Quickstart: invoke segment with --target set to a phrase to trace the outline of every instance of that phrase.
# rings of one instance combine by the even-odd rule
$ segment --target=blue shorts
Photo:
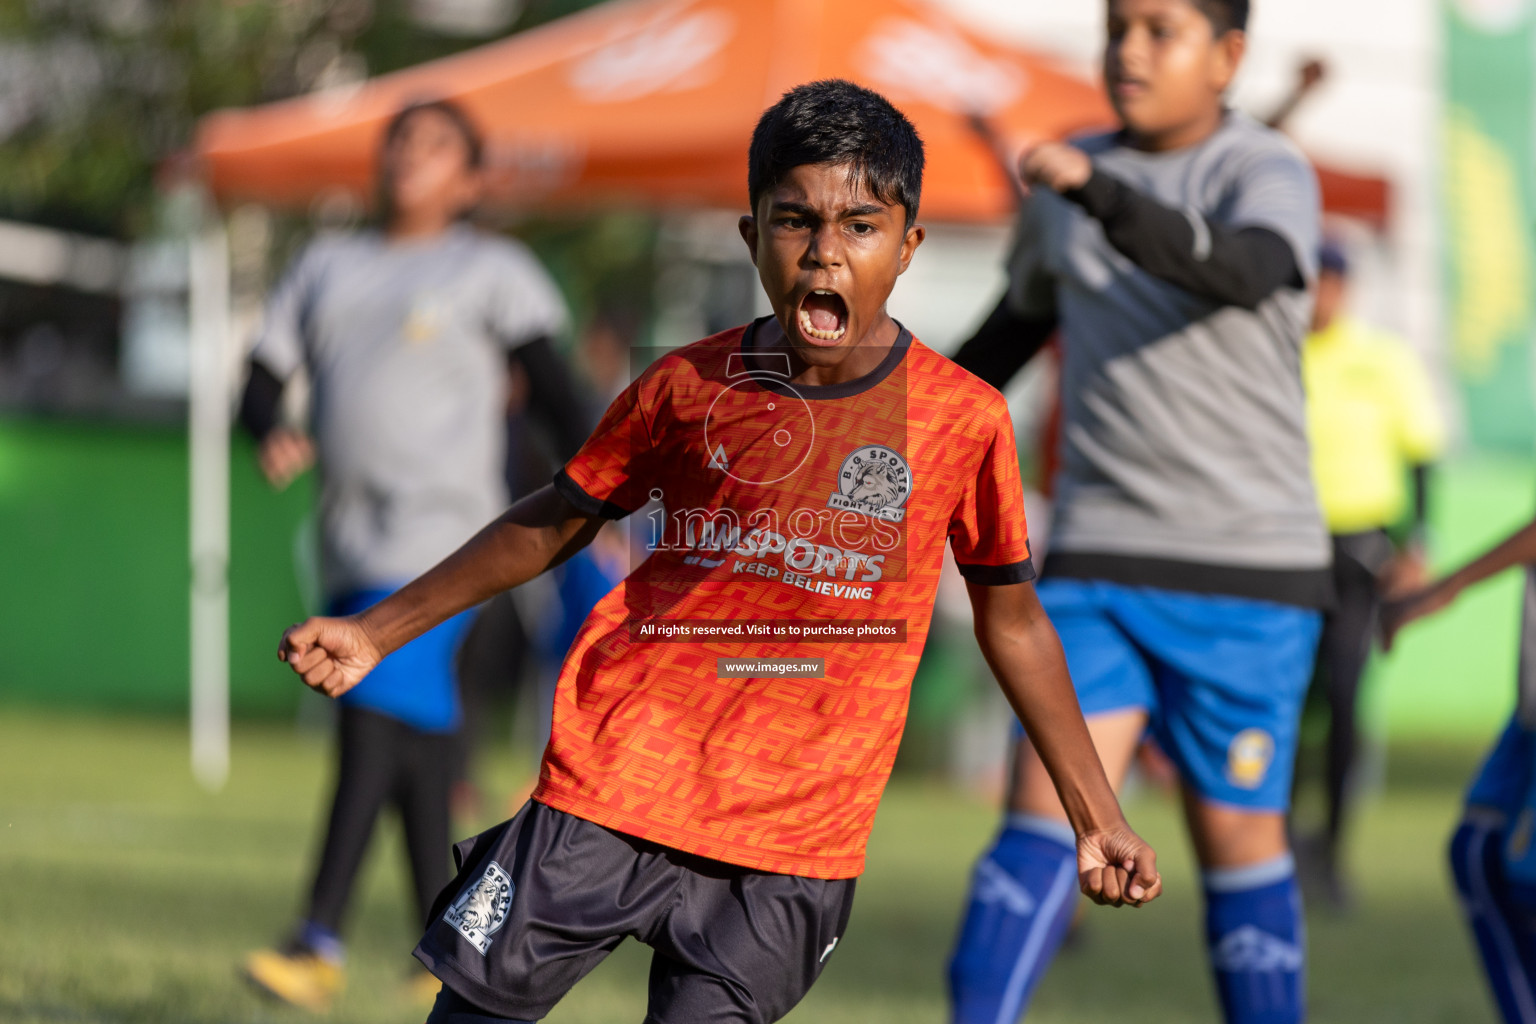
[[[473,619],[474,611],[466,611],[440,624],[386,656],[356,687],[341,696],[339,702],[389,716],[424,733],[454,733],[460,727],[462,716],[456,673],[456,658],[459,645]],[[335,616],[353,615],[364,610],[393,593],[388,589],[365,589],[346,594],[330,602],[329,613]]]
[[[1513,719],[1484,763],[1467,796],[1467,818],[1487,820],[1498,833],[1501,842],[1502,876],[1511,900],[1528,911],[1536,910],[1536,784],[1536,734]]]
[[[1085,717],[1136,708],[1147,712],[1153,737],[1179,768],[1185,783],[1206,800],[1248,809],[1282,811],[1288,810],[1300,711],[1312,675],[1322,618],[1317,610],[1243,598],[1170,591],[1096,581],[1057,578],[1040,583],[1038,594],[1058,633]]]
[[[1466,799],[1467,806],[1497,811],[1504,817],[1511,820],[1518,816],[1533,793],[1532,785],[1536,756],[1536,734],[1512,720],[1487,758],[1469,790]]]

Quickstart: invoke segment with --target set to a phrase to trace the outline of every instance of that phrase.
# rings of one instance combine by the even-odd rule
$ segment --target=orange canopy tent
[[[371,187],[374,151],[383,124],[403,103],[449,96],[466,108],[486,132],[490,202],[502,207],[547,209],[604,203],[642,203],[649,206],[745,207],[747,140],[760,113],[795,84],[832,76],[854,79],[885,94],[911,117],[928,145],[922,215],[934,221],[991,221],[1007,215],[1014,198],[996,157],[968,123],[970,115],[982,115],[1010,148],[1113,120],[1100,90],[1045,58],[991,40],[922,0],[617,0],[475,50],[375,79],[349,92],[332,91],[256,108],[218,112],[203,119],[195,146],[216,196],[296,206],[337,188],[367,197]]]
[[[194,150],[217,197],[295,206],[340,189],[362,199],[371,195],[374,153],[382,126],[404,103],[452,97],[472,114],[488,137],[489,202],[502,208],[544,210],[619,203],[666,207],[744,207],[747,139],[760,112],[793,85],[825,77],[848,77],[887,94],[914,120],[928,147],[922,214],[933,221],[992,221],[1008,215],[1014,199],[994,153],[969,124],[973,115],[983,116],[1008,150],[1114,120],[1100,89],[1048,59],[989,39],[923,0],[617,0],[466,53],[341,89],[258,107],[212,113],[200,125]],[[1385,227],[1391,192],[1385,180],[1318,167],[1326,210]]]

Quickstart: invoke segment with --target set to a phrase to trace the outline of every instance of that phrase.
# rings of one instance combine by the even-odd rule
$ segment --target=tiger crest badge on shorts
[[[487,952],[493,936],[504,924],[508,914],[514,886],[507,872],[495,861],[491,861],[478,881],[462,893],[444,913],[443,919],[452,926],[484,956]]]
[[[831,495],[828,502],[829,508],[853,511],[893,523],[901,523],[905,514],[904,506],[914,486],[909,465],[902,456],[890,448],[879,445],[866,445],[857,449],[846,458],[839,469],[837,480],[838,491]]]

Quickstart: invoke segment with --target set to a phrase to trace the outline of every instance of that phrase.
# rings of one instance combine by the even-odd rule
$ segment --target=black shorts
[[[427,932],[413,954],[447,987],[431,1017],[432,1024],[495,1020],[535,1021],[545,1016],[572,987],[629,936],[653,947],[647,1020],[653,1024],[766,1024],[782,1017],[800,1001],[820,973],[849,920],[856,880],[825,880],[755,871],[690,854],[614,831],[532,801],[510,821],[453,847],[459,874],[433,905]]]

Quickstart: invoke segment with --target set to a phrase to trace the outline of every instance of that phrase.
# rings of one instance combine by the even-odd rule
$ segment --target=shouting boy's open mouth
[[[807,294],[802,300],[798,310],[798,324],[803,335],[814,344],[819,343],[829,345],[839,342],[846,333],[848,324],[848,310],[843,298],[830,290],[818,289]]]

